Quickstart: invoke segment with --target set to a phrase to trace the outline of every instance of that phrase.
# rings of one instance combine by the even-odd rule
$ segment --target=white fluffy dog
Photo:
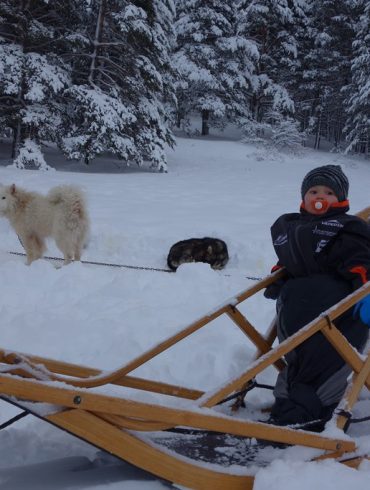
[[[28,264],[42,257],[46,249],[45,241],[46,237],[52,237],[63,254],[65,265],[74,260],[80,260],[83,247],[86,241],[89,228],[89,220],[85,201],[82,191],[77,187],[66,185],[59,186],[52,188],[46,196],[41,195],[35,192],[29,192],[13,184],[9,186],[0,185],[0,214],[8,219],[22,243],[26,251]]]

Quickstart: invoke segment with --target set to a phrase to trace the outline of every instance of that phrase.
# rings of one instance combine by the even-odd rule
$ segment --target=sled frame
[[[356,468],[367,455],[357,455],[355,442],[347,437],[330,437],[306,431],[246,420],[233,415],[222,414],[212,409],[224,398],[246,386],[268,367],[273,366],[280,371],[285,365],[284,356],[317,332],[322,333],[352,370],[352,376],[340,405],[341,411],[333,416],[339,429],[343,429],[363,387],[370,389],[370,351],[365,355],[359,354],[334,325],[334,320],[370,293],[370,281],[315,319],[286,340],[275,346],[276,328],[273,320],[265,336],[260,334],[237,306],[283,276],[285,270],[279,270],[241,292],[231,301],[199,319],[116,370],[107,373],[91,367],[0,349],[0,394],[2,399],[32,412],[47,422],[165,480],[194,489],[215,490],[252,490],[254,478],[252,473],[233,472],[218,465],[206,467],[192,459],[182,457],[149,443],[141,434],[178,427],[210,431],[280,443],[310,447],[320,450],[321,455],[314,459],[331,458]],[[244,372],[211,391],[203,391],[153,380],[134,377],[130,373],[210,323],[225,314],[256,347],[255,358]],[[186,408],[174,408],[163,403],[156,404],[141,402],[122,396],[110,396],[96,392],[95,388],[110,385],[123,386],[192,401]],[[60,408],[52,413],[39,415],[36,408],[40,402],[56,405]],[[367,221],[370,216],[370,206],[358,214]]]

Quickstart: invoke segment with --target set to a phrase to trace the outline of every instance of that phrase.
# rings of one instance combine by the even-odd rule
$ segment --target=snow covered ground
[[[178,138],[175,150],[168,150],[169,172],[164,174],[122,168],[119,162],[102,158],[87,168],[64,160],[50,148],[47,161],[58,168],[56,172],[22,171],[7,167],[9,146],[2,142],[1,151],[0,183],[12,183],[45,193],[53,186],[65,183],[79,184],[86,191],[92,223],[90,241],[82,259],[165,269],[168,250],[176,241],[192,237],[213,236],[226,240],[231,260],[223,271],[213,271],[207,264],[189,264],[181,266],[175,274],[141,270],[95,267],[78,263],[57,269],[48,261],[40,260],[27,267],[23,258],[8,255],[8,251],[23,251],[16,235],[4,218],[0,220],[1,245],[0,249],[1,347],[110,370],[120,366],[253,283],[244,276],[265,276],[276,261],[268,229],[278,215],[298,209],[300,201],[300,184],[307,171],[316,166],[331,163],[341,164],[349,178],[351,210],[356,212],[369,204],[370,163],[358,158],[305,149],[300,155],[291,156],[265,151],[226,135],[220,138]],[[90,488],[95,489],[158,490],[168,488],[166,484],[103,454],[83,442],[30,416],[0,432],[0,488],[9,490]],[[132,374],[204,390],[215,387],[242,370],[253,354],[253,348],[231,321],[223,318]],[[369,489],[370,462],[366,462],[356,471],[330,461],[319,463],[305,462],[302,454],[287,451],[271,465],[257,472],[255,490],[308,490],[316,487],[322,490]],[[248,302],[243,310],[261,332],[265,331],[273,315],[275,304],[259,295]],[[359,444],[370,451],[370,425],[366,422],[352,427],[349,434],[357,438]],[[255,390],[249,399],[251,408],[270,403],[272,394]],[[0,423],[18,413],[13,407],[0,402]],[[369,393],[363,393],[358,415],[369,415]],[[259,381],[273,383],[275,374],[272,370]],[[50,241],[48,255],[61,255]],[[143,394],[137,395],[149,401],[154,395]]]

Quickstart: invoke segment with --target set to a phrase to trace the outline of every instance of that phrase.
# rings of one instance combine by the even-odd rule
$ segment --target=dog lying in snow
[[[0,185],[0,215],[6,217],[17,234],[26,252],[28,265],[42,257],[46,249],[45,241],[46,237],[52,237],[63,255],[65,264],[75,260],[80,260],[83,247],[87,238],[89,226],[89,221],[84,197],[81,190],[73,186],[63,185],[52,188],[45,197],[36,192],[29,192],[13,184],[9,186]]]
[[[170,249],[167,259],[167,263],[169,268],[174,271],[183,263],[198,262],[202,262],[210,264],[213,269],[222,269],[228,261],[229,257],[226,243],[222,240],[208,237],[202,238],[193,238],[177,242]]]

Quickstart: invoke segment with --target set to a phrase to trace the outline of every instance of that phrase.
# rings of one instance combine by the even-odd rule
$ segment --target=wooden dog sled
[[[284,356],[317,332],[321,332],[352,369],[352,374],[345,394],[331,422],[340,429],[344,428],[361,391],[364,387],[370,390],[370,352],[362,356],[351,346],[334,325],[334,320],[364,297],[370,293],[370,282],[325,312],[282,343],[274,346],[277,331],[273,322],[264,336],[259,333],[239,309],[239,305],[284,275],[284,271],[280,270],[238,294],[233,300],[215,310],[113,372],[104,372],[88,367],[0,349],[0,395],[2,399],[114,455],[163,479],[194,489],[215,490],[249,490],[253,488],[254,475],[259,466],[269,464],[278,450],[268,447],[269,442],[312,448],[312,460],[331,458],[355,468],[369,455],[359,453],[354,441],[338,429],[332,436],[247,420],[238,414],[228,415],[214,407],[226,397],[251,384],[260,373],[273,365],[278,371],[284,367]],[[133,371],[222,315],[226,315],[256,347],[255,359],[246,370],[214,390],[207,392],[131,376]],[[127,396],[125,387],[152,393],[158,397],[159,403],[149,403]],[[370,207],[358,214],[367,221],[370,216]]]

